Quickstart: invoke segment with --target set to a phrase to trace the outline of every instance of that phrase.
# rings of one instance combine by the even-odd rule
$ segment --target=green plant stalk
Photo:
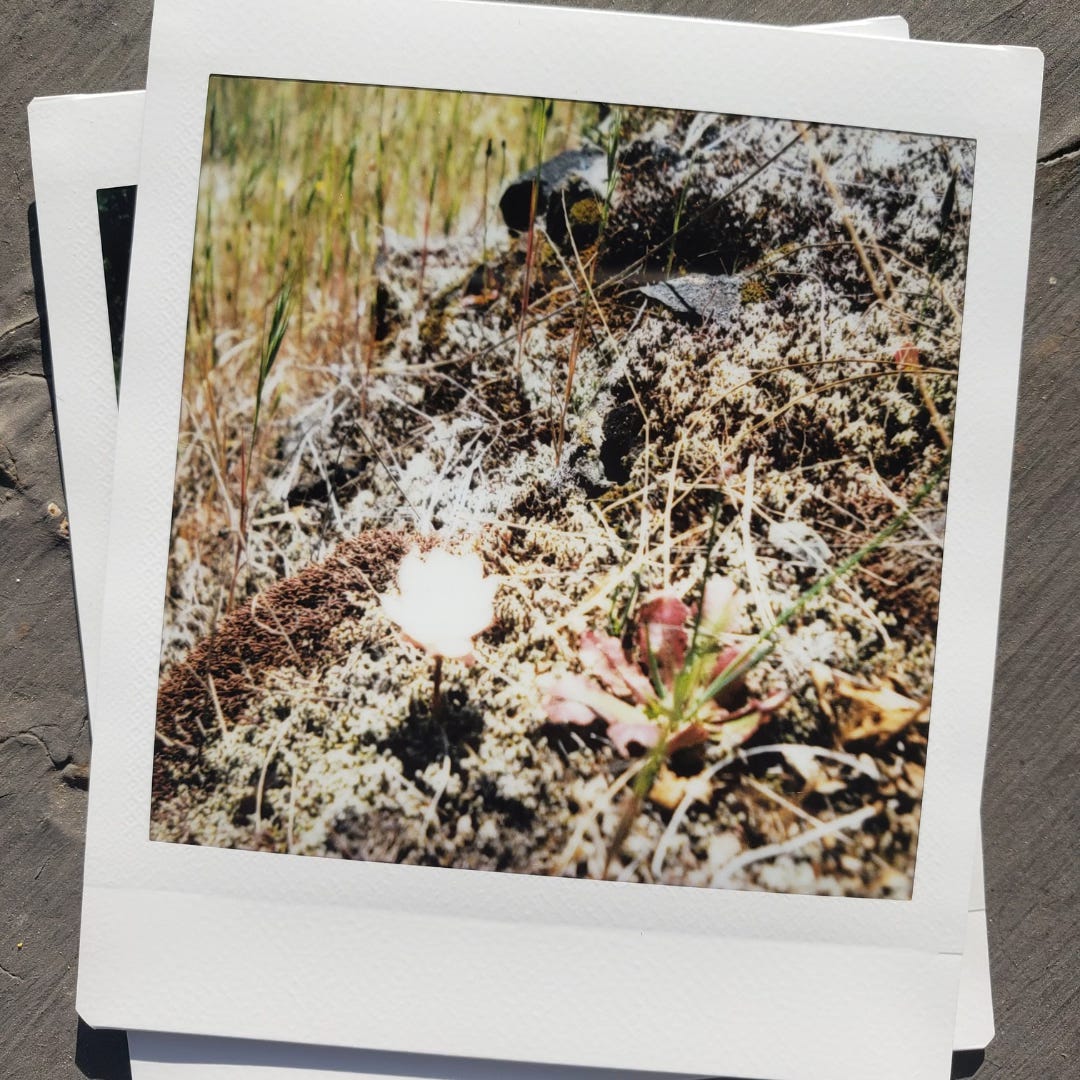
[[[608,176],[605,187],[605,194],[596,241],[596,252],[590,263],[587,271],[583,271],[584,296],[572,344],[559,421],[555,458],[556,468],[560,465],[565,440],[566,418],[570,405],[580,346],[590,305],[598,305],[594,291],[594,284],[600,249],[604,238],[612,200],[617,180],[617,161],[621,135],[622,113],[616,109],[611,131],[605,144]],[[571,222],[567,220],[566,225],[575,256],[580,266],[581,260],[574,236]]]
[[[677,204],[673,223],[673,227],[665,269],[665,276],[670,277],[676,253],[676,241],[681,229],[681,220],[685,209],[694,169],[698,159],[696,152],[692,157],[680,194]]]
[[[638,806],[648,794],[663,763],[667,757],[667,746],[672,734],[681,724],[685,700],[700,674],[699,663],[702,658],[698,651],[698,642],[713,551],[715,546],[720,506],[720,501],[718,497],[714,502],[706,548],[705,564],[691,641],[681,669],[673,682],[671,704],[667,712],[667,718],[657,742],[650,753],[648,761],[635,779],[634,794]],[[649,652],[650,667],[655,669],[655,661],[650,645]],[[658,672],[653,678],[660,687]]]
[[[673,243],[677,235],[715,210],[728,199],[752,182],[800,141],[801,135],[796,135],[764,162],[734,184],[701,210],[680,224],[678,230],[673,232],[669,237],[654,244],[610,279],[608,284],[619,284],[631,277],[636,271],[647,265],[651,258],[661,252],[664,247]]]
[[[688,660],[695,656],[700,629],[704,611],[706,590],[710,574],[710,564],[716,541],[717,528],[719,519],[720,502],[719,495],[714,502],[706,545],[705,565],[695,617],[690,647],[687,654]]]
[[[611,636],[621,639],[629,618],[629,613],[640,590],[640,582],[641,576],[639,572],[635,572],[632,577],[632,583],[629,595],[620,612],[616,611],[617,598],[621,588],[615,590],[609,610],[608,619],[608,629]]]
[[[247,542],[249,480],[255,453],[265,384],[279,352],[289,325],[291,301],[291,284],[286,284],[279,292],[272,312],[269,331],[260,358],[255,402],[250,441],[246,448],[241,444],[240,458],[239,530],[236,542],[233,570],[228,596],[228,607],[232,607],[241,564],[241,558]]]
[[[378,102],[378,127],[374,195],[379,252],[385,253],[386,244],[385,236],[386,214],[386,140],[384,129],[385,91],[380,87],[377,92]]]
[[[282,346],[291,319],[292,293],[291,283],[286,283],[277,296],[271,316],[269,332],[260,357],[256,391],[256,396],[250,443],[250,451],[253,455],[259,426],[263,396],[265,385]]]
[[[775,637],[779,630],[807,607],[812,600],[857,566],[896,533],[910,518],[915,510],[937,487],[949,466],[951,455],[947,454],[943,462],[909,502],[888,524],[865,544],[802,593],[783,611],[769,627],[759,633],[744,652],[743,656],[718,675],[700,695],[688,715],[689,719],[726,687],[752,670],[775,646]]]
[[[667,718],[658,740],[634,783],[634,795],[639,804],[648,794],[667,756],[667,746],[673,732],[691,722],[701,709],[724,689],[744,676],[766,657],[775,646],[775,635],[816,597],[853,569],[897,532],[910,518],[915,509],[935,490],[948,467],[950,458],[946,458],[931,477],[919,490],[906,507],[869,541],[805,591],[782,612],[775,621],[752,641],[741,657],[713,679],[688,710],[682,706],[697,659],[697,632],[700,621],[701,603],[695,627],[695,638],[673,687],[672,704],[664,709]],[[650,666],[656,665],[650,650]],[[706,564],[705,583],[709,576]]]
[[[607,180],[605,188],[605,196],[601,213],[601,219],[598,237],[598,244],[603,237],[607,224],[612,201],[618,178],[617,169],[623,119],[622,110],[617,108],[613,112],[614,117],[609,137],[605,144],[605,148],[607,167]]]
[[[481,210],[482,244],[483,281],[483,290],[486,294],[490,290],[491,282],[491,271],[489,265],[488,229],[489,207],[489,187],[491,160],[494,152],[491,137],[487,141],[484,159]]]
[[[439,163],[436,161],[432,168],[423,223],[423,234],[420,266],[419,270],[417,291],[418,295],[418,304],[422,304],[424,299],[424,283],[428,258],[432,209],[435,199],[439,175]]]
[[[458,155],[457,172],[454,160],[455,134],[460,133],[461,113],[463,97],[456,94],[453,101],[443,152],[441,174],[443,206],[442,222],[443,234],[447,236],[452,232],[460,209],[460,203],[464,192],[472,190],[476,153],[480,141],[473,141],[470,150]]]

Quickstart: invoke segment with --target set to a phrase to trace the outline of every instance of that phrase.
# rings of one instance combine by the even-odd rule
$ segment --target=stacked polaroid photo
[[[954,1049],[982,1048],[993,1035],[977,818],[992,679],[1042,74],[1037,50],[912,42],[899,18],[803,29],[457,0],[158,0],[145,93],[39,99],[29,107],[39,227],[93,741],[78,1006],[89,1025],[129,1030],[134,1080],[378,1078],[583,1080],[656,1075],[807,1080],[945,1080]]]

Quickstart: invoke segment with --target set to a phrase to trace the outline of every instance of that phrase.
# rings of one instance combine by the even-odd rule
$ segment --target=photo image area
[[[704,887],[900,898],[911,896],[926,745],[974,166],[974,141],[750,117],[410,89],[215,77],[210,81],[194,255],[158,708],[151,834],[157,840],[343,858]]]

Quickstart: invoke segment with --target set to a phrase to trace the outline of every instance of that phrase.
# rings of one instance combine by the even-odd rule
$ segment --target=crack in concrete
[[[36,314],[16,323],[15,323],[0,331],[0,343],[10,336],[27,327],[32,325],[38,321],[38,317]]]
[[[1080,137],[1038,159],[1037,164],[1040,167],[1048,166],[1075,159],[1080,153]]]
[[[24,738],[32,740],[38,744],[47,756],[54,771],[61,772],[71,764],[73,759],[70,752],[62,761],[57,761],[52,755],[46,742],[41,737],[31,730],[26,730],[13,733],[9,735],[0,737],[0,748],[15,740]]]
[[[9,978],[18,983],[22,983],[24,981],[22,977],[10,971],[0,962],[0,971]]]
[[[0,382],[4,382],[21,377],[27,377],[41,379],[45,379],[44,373],[40,371],[31,371],[23,370],[21,371],[0,371]],[[0,356],[0,361],[6,358]]]

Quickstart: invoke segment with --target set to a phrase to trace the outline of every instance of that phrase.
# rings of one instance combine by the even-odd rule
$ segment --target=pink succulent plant
[[[745,654],[730,638],[742,607],[742,596],[730,579],[714,576],[705,585],[700,614],[670,589],[648,595],[637,614],[637,632],[629,651],[618,637],[591,630],[582,634],[578,650],[584,673],[550,677],[544,686],[543,706],[552,723],[586,726],[599,719],[607,725],[606,735],[621,756],[629,756],[633,744],[650,751],[666,736],[666,753],[712,740],[731,750],[746,741],[787,697],[786,690],[758,699],[747,696],[738,667]],[[734,677],[718,693],[709,691],[726,671]]]

